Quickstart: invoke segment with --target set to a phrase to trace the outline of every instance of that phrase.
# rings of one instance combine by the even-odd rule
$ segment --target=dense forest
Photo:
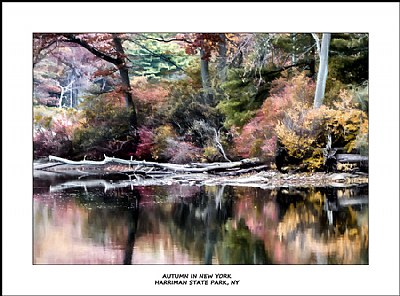
[[[358,33],[94,33],[35,33],[33,37],[33,155],[36,160],[52,155],[75,160],[102,160],[105,156],[118,158],[182,164],[196,162],[228,162],[255,157],[281,170],[290,168],[303,171],[320,171],[329,169],[330,154],[341,153],[368,156],[368,34]]]

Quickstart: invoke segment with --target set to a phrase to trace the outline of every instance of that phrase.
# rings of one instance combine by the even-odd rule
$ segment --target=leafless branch
[[[318,54],[320,54],[321,50],[321,43],[319,38],[317,34],[315,33],[311,33],[316,42],[316,43]]]
[[[158,38],[147,36],[142,34],[138,34],[138,35],[147,40],[153,40],[166,43],[177,41],[179,41],[191,44],[193,42],[189,40],[184,38],[175,38],[165,39],[162,37]]]

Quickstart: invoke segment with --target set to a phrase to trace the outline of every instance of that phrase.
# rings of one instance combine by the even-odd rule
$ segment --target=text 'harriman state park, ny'
[[[238,285],[241,280],[233,280],[231,274],[215,273],[201,273],[197,274],[163,274],[160,280],[155,280],[155,285]]]

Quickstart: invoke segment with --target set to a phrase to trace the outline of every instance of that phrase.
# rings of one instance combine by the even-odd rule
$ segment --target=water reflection
[[[107,190],[103,187],[70,187],[50,193],[49,187],[60,181],[45,182],[35,183],[34,196],[34,264],[368,264],[368,186],[343,189],[325,188],[297,189],[293,188],[283,188],[276,190],[226,186],[204,187],[177,185],[116,188]]]

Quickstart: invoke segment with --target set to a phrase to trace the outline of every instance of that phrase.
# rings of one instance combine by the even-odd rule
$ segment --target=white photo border
[[[308,295],[341,294],[378,295],[399,294],[399,3],[167,3],[42,3],[10,3],[3,3],[3,109],[3,156],[3,295],[38,295],[207,295],[211,294],[238,295]],[[370,74],[370,146],[369,265],[333,266],[285,265],[259,266],[237,265],[204,266],[162,265],[117,266],[99,265],[32,265],[32,32],[365,32],[369,33]],[[237,286],[155,286],[154,281],[160,278],[163,273],[229,273],[241,283]]]

